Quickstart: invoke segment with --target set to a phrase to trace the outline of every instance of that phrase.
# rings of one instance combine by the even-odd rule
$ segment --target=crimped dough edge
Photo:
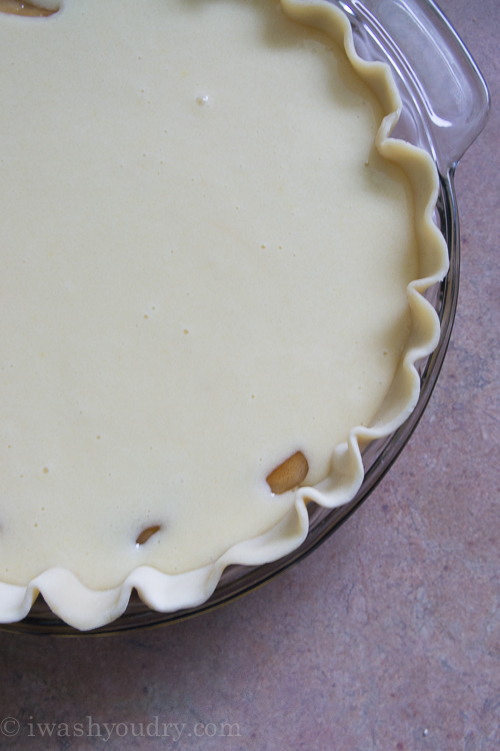
[[[408,176],[414,195],[415,225],[419,251],[420,277],[407,286],[408,301],[411,313],[412,329],[390,390],[370,427],[356,426],[350,430],[347,442],[338,445],[333,452],[331,473],[315,487],[302,487],[297,490],[294,505],[279,523],[260,536],[235,544],[213,563],[202,568],[177,575],[165,574],[149,566],[138,567],[116,588],[103,591],[90,590],[66,568],[52,568],[37,576],[25,587],[0,582],[0,623],[16,622],[27,616],[36,597],[41,593],[51,610],[70,626],[85,631],[101,627],[115,620],[125,611],[134,587],[147,607],[160,612],[170,612],[199,606],[212,595],[225,568],[232,564],[257,566],[277,560],[297,549],[307,537],[309,526],[306,504],[311,500],[328,509],[339,507],[352,500],[362,485],[364,474],[360,445],[391,434],[404,423],[416,406],[420,392],[420,379],[415,366],[416,361],[431,354],[439,342],[440,326],[436,311],[423,295],[428,288],[444,279],[448,270],[447,246],[433,219],[439,185],[436,166],[428,153],[408,143],[390,138],[390,133],[399,119],[402,103],[389,67],[383,63],[364,61],[355,51],[351,27],[346,15],[327,1],[281,0],[282,9],[291,19],[322,30],[343,48],[354,69],[375,94],[386,114],[376,135],[375,146],[382,157],[399,165]]]

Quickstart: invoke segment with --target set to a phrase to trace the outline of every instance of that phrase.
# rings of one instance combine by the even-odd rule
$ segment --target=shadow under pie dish
[[[387,138],[401,109],[398,93],[384,66],[361,61],[354,52],[348,19],[329,4],[285,3],[149,4],[138,19],[134,4],[73,1],[45,19],[1,18],[5,60],[27,45],[32,51],[14,77],[0,83],[11,101],[21,89],[20,115],[14,103],[2,126],[11,162],[4,158],[1,192],[11,191],[1,221],[10,231],[4,252],[8,270],[3,297],[4,391],[10,394],[2,412],[6,501],[0,508],[0,618],[8,622],[25,616],[38,589],[61,619],[82,630],[102,626],[121,615],[135,586],[148,606],[170,613],[204,607],[226,566],[281,566],[307,541],[308,508],[327,510],[353,501],[364,479],[360,446],[398,432],[420,397],[420,378],[414,362],[430,355],[439,341],[439,316],[423,294],[446,276],[447,248],[431,217],[438,192],[438,174],[432,159],[421,149]],[[297,489],[273,494],[267,481],[277,467],[299,453],[307,460],[307,473]],[[35,113],[41,139],[21,128],[23,109]],[[22,206],[33,207],[34,222],[22,227]],[[234,567],[222,582],[234,587]],[[177,47],[165,44],[174,28]],[[62,81],[60,60],[69,61]],[[335,44],[345,43],[350,61]]]

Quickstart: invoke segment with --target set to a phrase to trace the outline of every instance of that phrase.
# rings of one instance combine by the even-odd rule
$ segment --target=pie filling
[[[65,0],[61,6],[0,0],[0,91],[4,105],[0,112],[0,201],[2,273],[0,285],[0,622],[24,617],[39,590],[59,616],[80,629],[94,628],[120,615],[134,586],[150,606],[165,611],[197,604],[211,595],[224,567],[230,563],[257,564],[274,560],[298,546],[307,535],[307,501],[336,506],[353,498],[363,478],[358,442],[389,433],[406,418],[418,400],[419,384],[413,362],[437,345],[438,320],[421,293],[446,273],[446,247],[431,219],[438,179],[428,154],[387,137],[398,117],[399,98],[386,67],[356,57],[346,16],[326,2],[220,0],[193,4],[184,0]]]

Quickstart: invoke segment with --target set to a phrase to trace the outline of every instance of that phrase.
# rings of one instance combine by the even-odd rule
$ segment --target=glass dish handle
[[[356,0],[346,1],[343,6],[350,5],[355,14],[374,28],[376,34],[383,37],[384,47],[389,42],[391,61],[407,83],[409,94],[424,121],[432,150],[439,168],[443,175],[456,165],[465,152],[481,132],[487,120],[490,99],[486,83],[476,64],[462,41],[440,10],[432,0]]]

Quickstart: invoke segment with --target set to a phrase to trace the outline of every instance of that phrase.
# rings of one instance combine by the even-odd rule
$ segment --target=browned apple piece
[[[301,451],[298,451],[271,472],[266,479],[269,486],[273,494],[281,494],[298,486],[305,478],[309,470],[307,459]]]
[[[34,4],[26,2],[21,2],[21,0],[0,0],[0,12],[24,16],[39,17],[47,17],[57,12],[57,9],[50,9],[38,6]]]
[[[138,536],[136,541],[136,545],[142,545],[146,543],[150,538],[160,530],[160,525],[154,525],[143,530]]]

